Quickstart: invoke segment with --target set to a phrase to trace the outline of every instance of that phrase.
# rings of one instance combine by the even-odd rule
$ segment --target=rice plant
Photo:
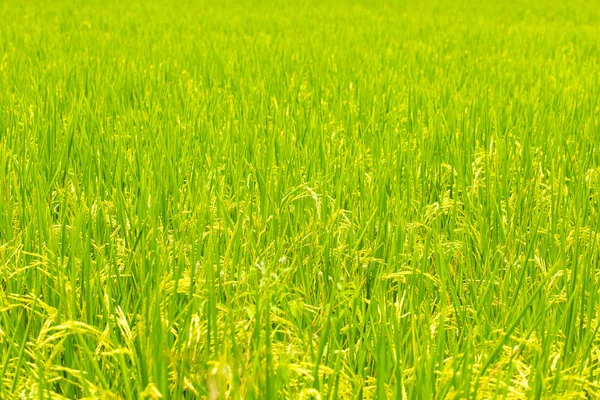
[[[469,0],[198,0],[168,1],[4,0],[0,8],[0,399],[381,399],[600,398],[600,3],[596,0],[500,0],[488,3]]]

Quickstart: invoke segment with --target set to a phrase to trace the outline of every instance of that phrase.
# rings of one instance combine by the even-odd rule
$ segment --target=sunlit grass
[[[323,398],[599,398],[600,216],[600,4],[597,0],[551,1],[268,1],[55,1],[8,0],[0,5],[0,398],[207,398],[212,399]]]

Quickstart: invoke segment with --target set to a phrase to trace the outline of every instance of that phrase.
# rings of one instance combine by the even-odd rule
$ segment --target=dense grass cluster
[[[344,0],[145,1],[8,0],[0,4],[0,398],[204,398],[261,399],[566,397],[600,397],[600,236],[600,5],[599,1]]]

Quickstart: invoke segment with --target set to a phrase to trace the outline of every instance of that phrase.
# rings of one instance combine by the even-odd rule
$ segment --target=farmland
[[[600,3],[596,1],[474,0],[333,0],[149,1],[7,0],[0,3],[0,399],[94,399],[263,399],[600,398]]]

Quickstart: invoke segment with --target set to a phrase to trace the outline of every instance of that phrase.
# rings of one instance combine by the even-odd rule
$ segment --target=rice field
[[[8,0],[0,2],[0,399],[383,399],[600,398],[600,2],[596,0],[500,0],[486,3],[472,0],[212,0],[152,1]]]

